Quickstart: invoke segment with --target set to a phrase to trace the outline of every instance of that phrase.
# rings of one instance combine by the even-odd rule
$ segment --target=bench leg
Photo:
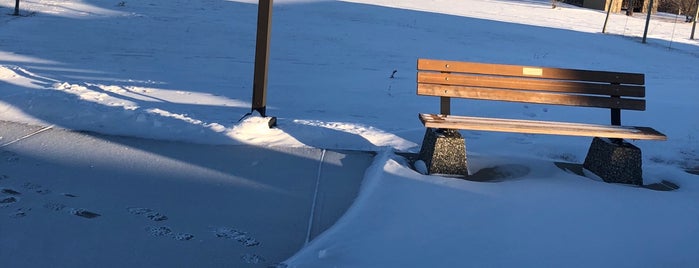
[[[437,174],[455,176],[464,176],[468,175],[465,145],[465,141],[458,131],[454,130],[427,128],[419,155],[419,159],[425,162],[428,170],[428,174]]]
[[[600,177],[606,182],[611,183],[619,183],[639,185],[643,185],[642,172],[642,157],[641,150],[637,147],[623,140],[614,140],[594,137],[583,166]]]

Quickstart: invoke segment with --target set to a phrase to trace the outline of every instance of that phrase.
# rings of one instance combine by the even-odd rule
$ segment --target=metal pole
[[[642,43],[646,43],[646,39],[649,26],[649,22],[651,17],[653,4],[653,0],[649,0],[649,5],[647,11],[647,17],[645,26],[644,33],[642,40]]]
[[[604,32],[605,34],[608,21],[612,7],[614,0],[609,0],[609,4],[607,10],[607,14],[604,23],[602,31],[603,34]]]
[[[692,29],[690,37],[693,41],[697,22],[697,16],[699,16],[699,0],[697,0],[697,6],[694,17],[693,18],[693,22]]]
[[[266,104],[269,51],[271,35],[272,10],[273,0],[260,0],[258,8],[257,34],[255,54],[254,77],[253,85],[252,108],[252,112],[256,111],[260,113],[261,116],[266,117]]]
[[[19,15],[19,10],[20,0],[16,0],[14,12],[13,16],[19,16],[20,14]]]

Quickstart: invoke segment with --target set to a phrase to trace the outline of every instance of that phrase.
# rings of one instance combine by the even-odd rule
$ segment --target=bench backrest
[[[450,114],[450,97],[517,102],[607,108],[611,109],[611,125],[620,125],[620,110],[645,110],[644,74],[567,69],[524,66],[421,59],[417,60],[417,95],[441,96],[440,114]]]

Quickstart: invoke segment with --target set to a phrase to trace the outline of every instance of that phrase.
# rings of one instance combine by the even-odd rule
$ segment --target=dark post
[[[622,125],[621,124],[621,110],[617,108],[612,108],[611,111],[611,125],[618,126]]]
[[[611,111],[611,125],[618,126],[622,125],[621,124],[621,109],[617,108],[612,108]],[[616,95],[611,95],[612,99],[619,98],[621,97]],[[612,83],[612,85],[620,85],[620,83]]]
[[[16,16],[19,16],[19,8],[20,0],[16,0],[14,14],[12,15]]]
[[[266,117],[266,111],[267,80],[268,72],[269,50],[271,32],[272,8],[273,0],[260,0],[258,8],[257,34],[255,54],[254,77],[253,85],[252,110],[259,112],[261,116]]]
[[[697,20],[697,16],[699,16],[699,0],[697,0],[697,7],[695,11],[695,14],[692,20],[693,22],[692,29],[690,37],[690,39],[694,40],[694,35],[696,27]]]
[[[450,97],[440,97],[440,114],[445,115],[450,115],[450,106],[451,108],[450,101]]]
[[[645,26],[644,33],[642,40],[642,43],[646,43],[646,39],[649,26],[649,22],[651,17],[653,4],[653,0],[649,0],[649,5],[647,11],[647,17]]]
[[[607,14],[604,23],[602,31],[603,34],[604,32],[605,34],[608,21],[612,7],[614,0],[609,0],[609,4],[607,10]]]
[[[617,108],[612,108],[611,111],[611,125],[616,126],[620,126],[621,124],[621,109]],[[612,137],[611,141],[616,144],[620,144],[623,143],[623,139],[613,138]],[[621,97],[616,95],[611,95],[612,99],[619,98]],[[611,83],[614,85],[621,85],[618,83]]]

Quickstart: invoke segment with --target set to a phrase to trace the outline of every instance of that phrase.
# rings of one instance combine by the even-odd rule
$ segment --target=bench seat
[[[640,140],[667,140],[667,136],[649,127],[602,125],[562,122],[512,119],[461,116],[433,114],[424,114],[420,113],[419,117],[425,127],[441,129],[457,129],[483,131],[510,132],[516,133],[539,134],[561,135],[627,139]]]

